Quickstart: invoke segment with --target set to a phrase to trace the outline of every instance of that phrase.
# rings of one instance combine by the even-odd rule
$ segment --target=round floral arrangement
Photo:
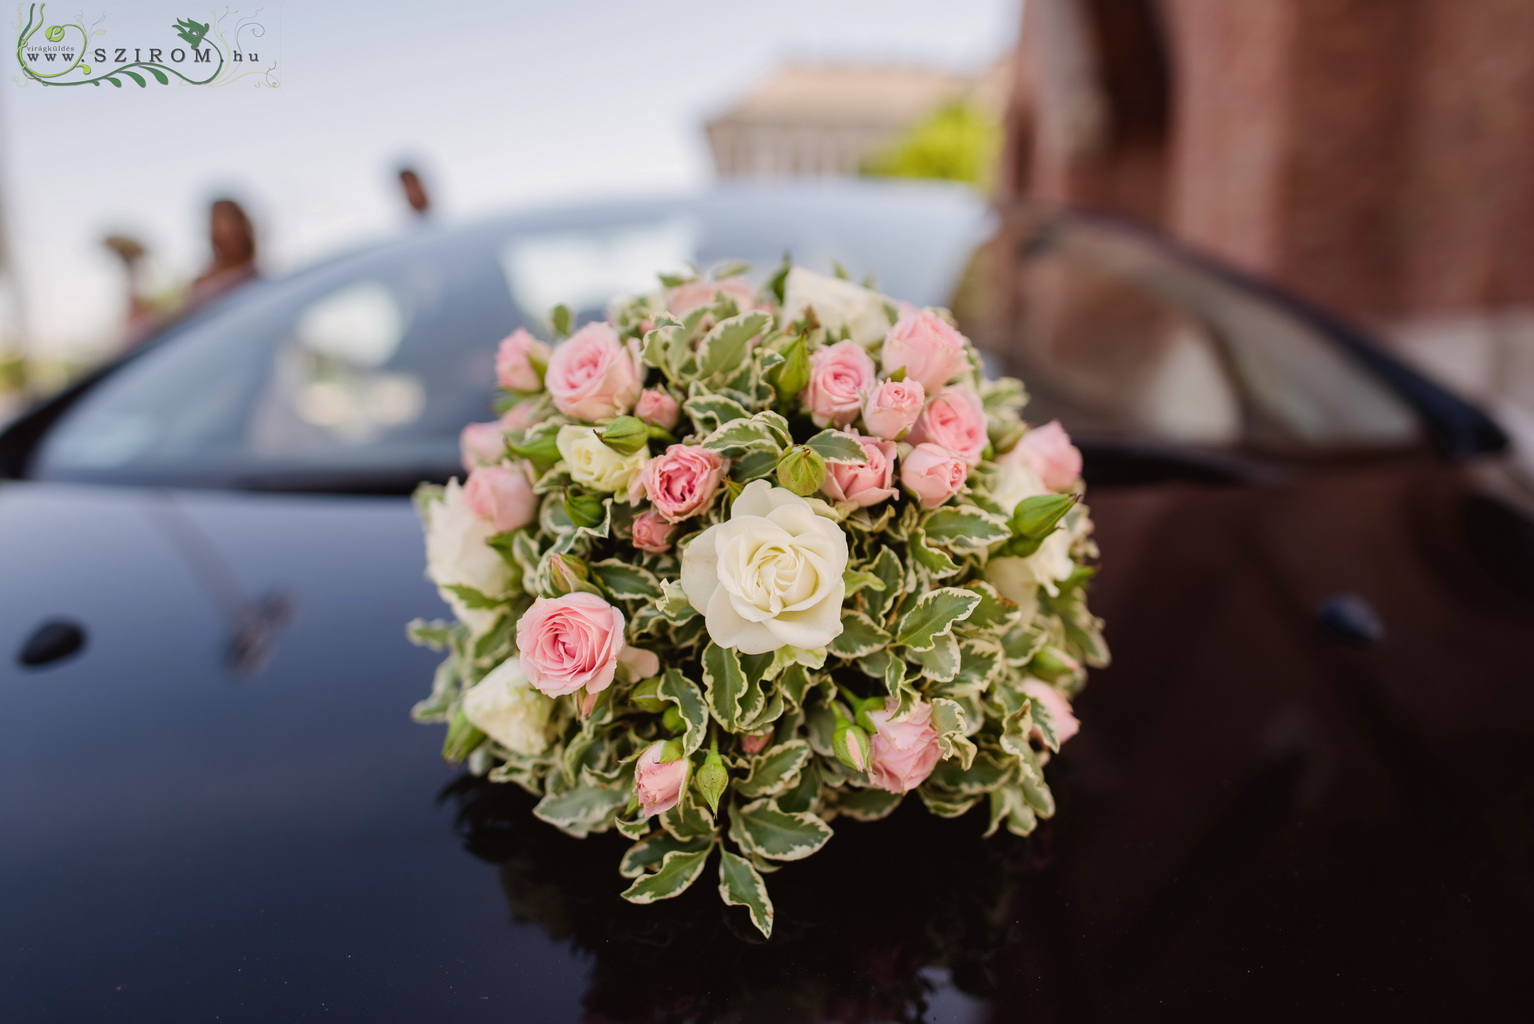
[[[990,826],[1026,836],[1055,806],[1043,773],[1050,756],[1079,729],[1069,701],[1108,654],[1085,598],[1096,552],[1080,490],[1081,457],[1058,424],[1029,428],[1018,418],[1027,396],[1018,380],[985,378],[978,353],[941,310],[910,308],[854,283],[786,265],[759,291],[733,266],[708,277],[663,277],[656,293],[615,302],[607,320],[572,330],[567,309],[553,311],[553,345],[519,329],[499,345],[495,371],[506,396],[500,420],[464,428],[465,482],[419,489],[429,574],[458,621],[411,623],[412,639],[449,652],[415,717],[447,724],[444,757],[539,797],[534,814],[576,837],[615,829],[635,842],[619,863],[631,902],[647,903],[677,895],[698,880],[717,847],[719,894],[770,935],[774,913],[763,876],[822,848],[836,819],[878,820],[913,792],[932,813],[954,818],[985,802]]]

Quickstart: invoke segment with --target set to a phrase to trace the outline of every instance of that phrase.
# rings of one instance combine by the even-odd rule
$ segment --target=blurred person
[[[420,174],[412,167],[407,165],[401,167],[398,172],[398,178],[407,203],[417,218],[426,219],[431,215],[431,200]]]
[[[213,256],[205,270],[194,280],[188,291],[183,312],[190,312],[259,277],[256,236],[252,222],[243,207],[232,198],[218,198],[212,202],[209,214],[209,236]]]

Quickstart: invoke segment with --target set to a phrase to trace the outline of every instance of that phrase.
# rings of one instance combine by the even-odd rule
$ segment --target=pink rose
[[[962,457],[943,447],[932,443],[923,443],[915,447],[902,459],[900,476],[902,487],[919,500],[923,508],[936,508],[961,490],[967,477],[968,467]]]
[[[539,501],[533,490],[526,463],[502,463],[497,465],[476,467],[469,475],[464,488],[464,500],[475,515],[493,525],[498,533],[519,529],[533,522],[536,517]]]
[[[625,616],[595,593],[573,592],[554,599],[538,598],[517,622],[517,642],[523,674],[535,688],[552,698],[584,689],[593,695],[611,685],[624,643]]]
[[[884,344],[882,356],[883,370],[887,375],[904,366],[908,378],[918,381],[928,393],[935,392],[970,365],[962,335],[930,309],[903,315],[889,331]]]
[[[674,428],[680,420],[680,410],[677,401],[669,392],[659,388],[650,388],[643,391],[639,396],[634,414],[641,421],[668,431]]]
[[[905,793],[919,785],[931,774],[941,755],[938,733],[931,723],[931,706],[924,702],[915,702],[910,712],[903,719],[891,721],[890,715],[898,702],[892,698],[887,701],[885,709],[869,711],[868,716],[875,724],[875,732],[871,739],[871,776],[873,784],[892,793]]]
[[[896,440],[912,427],[921,414],[925,400],[925,390],[920,382],[909,379],[904,381],[883,381],[868,392],[863,408],[864,426],[874,435],[889,440]]]
[[[521,430],[535,425],[542,420],[536,415],[540,403],[530,400],[524,400],[509,408],[501,417],[499,423],[504,431]]]
[[[499,343],[495,362],[497,378],[501,387],[519,392],[535,392],[541,390],[543,385],[543,375],[540,368],[549,362],[550,350],[547,344],[538,340],[525,329],[519,328]]]
[[[689,762],[685,756],[665,763],[660,762],[667,741],[656,740],[642,753],[635,764],[635,791],[645,817],[663,813],[677,805],[687,781]]]
[[[867,462],[861,465],[829,463],[822,493],[834,501],[851,503],[859,507],[867,507],[896,496],[897,490],[892,486],[897,449],[893,442],[859,435],[849,428],[848,433],[858,441],[867,456]]]
[[[985,411],[980,397],[968,388],[948,387],[938,393],[926,407],[911,430],[908,440],[911,444],[933,443],[949,449],[964,458],[966,464],[972,467],[979,464],[987,442],[987,427]]]
[[[1039,679],[1031,677],[1025,679],[1021,685],[1022,690],[1032,700],[1043,707],[1052,725],[1058,743],[1062,745],[1079,731],[1080,723],[1073,713],[1069,700],[1058,689]]]
[[[1080,478],[1083,464],[1081,452],[1071,442],[1068,434],[1057,420],[1028,431],[1009,454],[1036,473],[1050,490],[1060,492],[1066,491]]]
[[[768,747],[774,735],[770,731],[754,734],[747,734],[741,738],[742,748],[746,754],[754,756]]]
[[[669,522],[676,523],[706,511],[719,491],[726,463],[718,454],[696,446],[678,444],[669,446],[665,453],[652,459],[644,465],[640,478],[645,494],[658,513]]]
[[[666,552],[671,546],[671,537],[676,529],[676,525],[666,520],[653,510],[648,510],[635,517],[631,530],[631,538],[635,547],[648,553],[659,554]]]
[[[727,296],[735,301],[738,311],[744,313],[757,307],[757,290],[746,278],[732,277],[714,281],[701,280],[684,283],[671,290],[668,296],[668,311],[674,315],[681,316],[701,306],[712,305],[720,294]]]
[[[594,422],[623,414],[633,406],[641,391],[642,373],[637,346],[624,344],[610,325],[600,322],[586,325],[555,348],[548,362],[545,383],[557,409],[573,419]]]
[[[506,455],[504,431],[501,422],[470,423],[460,432],[460,454],[466,472],[472,472],[476,467],[490,465],[500,462]]]
[[[850,340],[845,340],[820,349],[811,355],[811,373],[809,382],[801,398],[816,425],[823,427],[829,424],[844,426],[857,417],[862,407],[863,394],[875,382],[875,367],[872,359],[860,345]]]

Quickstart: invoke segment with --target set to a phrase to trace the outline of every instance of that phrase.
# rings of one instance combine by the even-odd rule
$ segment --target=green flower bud
[[[671,704],[665,709],[662,719],[662,726],[669,732],[676,734],[683,733],[686,729],[686,723],[676,705]]]
[[[589,569],[585,562],[576,556],[568,554],[553,554],[544,561],[542,596],[553,598],[576,592],[599,593],[597,587],[591,582]]]
[[[641,710],[650,713],[661,713],[670,703],[659,697],[658,691],[661,680],[658,676],[642,681],[631,690],[630,699],[631,703]]]
[[[614,419],[601,428],[598,434],[603,443],[620,455],[628,456],[647,446],[650,435],[648,426],[644,422],[633,416],[621,416]]]
[[[567,515],[577,527],[594,527],[602,522],[604,515],[601,498],[593,494],[571,491],[565,491],[564,508]]]
[[[871,749],[869,734],[861,727],[845,719],[839,721],[833,736],[833,749],[838,760],[852,770],[859,772],[867,772],[870,763]]]
[[[698,791],[707,802],[712,812],[717,813],[719,801],[728,785],[728,773],[718,752],[714,750],[709,753],[703,764],[694,775],[694,783]]]
[[[780,484],[797,495],[806,496],[816,493],[824,482],[827,470],[825,461],[819,454],[805,445],[796,445],[785,452],[778,462],[776,470],[777,479]]]
[[[1081,674],[1082,666],[1076,659],[1054,647],[1045,647],[1035,654],[1027,669],[1034,675],[1053,684],[1064,680],[1077,678]]]
[[[786,360],[773,370],[770,380],[776,390],[780,400],[786,400],[801,393],[809,382],[811,370],[806,339],[802,335],[795,338],[781,350]]]

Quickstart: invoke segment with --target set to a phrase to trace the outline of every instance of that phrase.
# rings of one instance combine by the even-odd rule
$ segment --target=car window
[[[1134,232],[1086,226],[1055,228],[1033,245],[1019,245],[1014,237],[992,247],[970,272],[985,277],[986,287],[968,286],[983,299],[959,305],[963,324],[1000,363],[1025,380],[1032,396],[1030,420],[1058,418],[1072,431],[1093,435],[1253,453],[1303,456],[1413,445],[1422,439],[1422,424],[1414,409],[1320,329],[1277,299],[1246,288]]]

